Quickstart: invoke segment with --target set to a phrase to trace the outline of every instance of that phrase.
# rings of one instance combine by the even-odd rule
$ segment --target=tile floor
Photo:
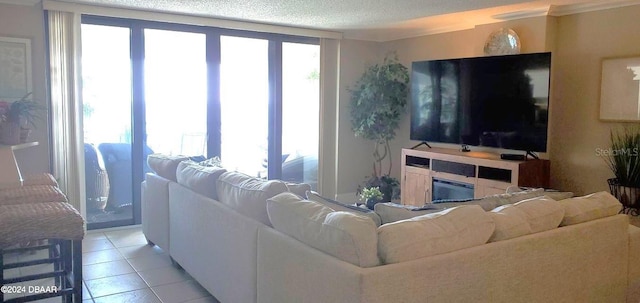
[[[129,302],[142,303],[177,303],[184,302],[195,303],[218,302],[209,293],[184,271],[173,266],[168,255],[156,246],[152,247],[147,244],[140,227],[108,231],[89,231],[83,241],[83,298],[85,303]],[[25,268],[4,271],[8,277],[28,272],[32,273],[49,269],[53,265],[39,265]],[[28,253],[5,257],[5,262],[12,262],[23,261],[39,256],[44,250],[32,256]],[[52,279],[46,279],[35,281],[25,282],[26,285],[43,286],[53,285]],[[62,302],[61,297],[37,301],[38,302]]]

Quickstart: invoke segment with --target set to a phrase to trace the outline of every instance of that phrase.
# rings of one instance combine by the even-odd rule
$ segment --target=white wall
[[[354,84],[368,65],[381,62],[385,55],[395,52],[402,63],[410,69],[412,62],[416,61],[449,58],[483,56],[484,39],[494,30],[503,27],[510,27],[516,31],[523,42],[522,53],[549,51],[552,46],[553,39],[548,41],[547,36],[551,17],[538,17],[478,26],[473,29],[379,43],[350,40],[343,40],[341,47],[341,64],[340,68],[341,82],[338,126],[339,130],[338,146],[337,195],[345,200],[355,192],[358,186],[365,180],[364,176],[370,176],[372,171],[373,157],[373,142],[354,137],[351,127],[349,113],[349,101],[350,97],[346,87]],[[406,113],[396,133],[396,138],[390,142],[392,163],[391,176],[400,179],[400,165],[401,149],[410,147],[420,142],[409,140],[409,121],[410,101],[408,98],[408,105]],[[460,145],[441,144],[433,145],[459,149]]]
[[[45,51],[44,28],[44,14],[40,5],[30,6],[4,4],[0,4],[0,36],[5,37],[26,38],[31,40],[32,58],[32,76],[33,98],[44,105],[48,105],[46,93],[46,74]],[[16,158],[23,175],[27,175],[39,172],[50,172],[48,133],[49,135],[48,113],[40,113],[44,119],[36,123],[36,128],[31,135],[30,140],[40,142],[39,146],[21,150],[16,152]]]
[[[373,161],[373,145],[371,141],[355,137],[351,128],[350,113],[350,94],[348,88],[354,86],[367,66],[378,63],[380,56],[380,43],[355,40],[342,40],[340,46],[340,69],[337,129],[337,166],[335,179],[336,185],[336,194],[355,193],[357,187],[365,181],[367,176],[371,176]],[[326,192],[322,194],[333,196],[335,194]]]

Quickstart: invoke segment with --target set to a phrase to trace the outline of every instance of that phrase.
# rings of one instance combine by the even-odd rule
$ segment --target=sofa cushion
[[[530,234],[532,231],[524,211],[512,205],[504,205],[494,209],[489,213],[493,219],[495,224],[495,229],[489,241],[490,242],[494,242],[513,238],[525,235]]]
[[[563,226],[576,224],[618,214],[622,207],[622,204],[613,196],[609,193],[603,191],[584,196],[572,198],[559,201],[559,204],[565,209],[564,217],[561,224]]]
[[[397,263],[440,254],[484,244],[491,236],[496,225],[490,215],[477,205],[465,205],[426,215],[382,225],[378,229],[378,253],[384,264]]]
[[[375,212],[380,218],[382,224],[392,223],[397,221],[404,220],[423,215],[440,211],[446,208],[438,205],[428,205],[420,208],[413,206],[397,204],[398,203],[385,202],[387,203],[379,203],[375,204],[374,208]]]
[[[266,200],[280,193],[287,191],[287,187],[284,182],[277,180],[265,180],[256,178],[237,172],[224,172],[218,179],[216,184],[217,188],[218,200],[244,215],[252,218],[269,226],[271,225],[266,208]]]
[[[564,216],[564,208],[559,203],[559,202],[545,196],[543,196],[517,202],[513,205],[524,213],[531,228],[531,233],[536,233],[557,228],[560,224]]]
[[[302,199],[296,195],[286,192],[267,200],[267,208],[269,217],[275,229],[313,247],[342,260],[361,267],[371,267],[379,264],[377,253],[377,237],[376,226],[369,218],[349,212],[335,211],[317,202]]]
[[[353,205],[342,203],[338,201],[324,197],[314,191],[307,191],[306,196],[308,200],[320,203],[329,208],[336,211],[343,211],[350,212],[367,217],[371,218],[375,223],[376,227],[382,225],[381,217],[375,212],[367,208],[360,207]]]
[[[68,201],[65,195],[58,187],[50,185],[32,185],[28,186],[23,186],[0,190],[0,205],[5,205],[29,203],[56,202],[68,202]]]
[[[188,160],[188,157],[184,156],[174,156],[161,154],[155,153],[157,154],[152,154],[147,157],[147,163],[150,169],[158,175],[164,178],[172,181],[177,182],[176,174],[177,166],[184,160]]]
[[[178,183],[189,188],[198,193],[215,200],[218,200],[216,181],[226,170],[218,167],[208,167],[199,165],[192,162],[183,161],[178,164],[176,171],[176,178]]]

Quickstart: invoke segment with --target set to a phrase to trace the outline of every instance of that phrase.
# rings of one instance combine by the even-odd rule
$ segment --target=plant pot
[[[374,210],[374,208],[375,204],[379,203],[383,200],[375,199],[368,199],[366,202],[366,207],[370,209],[370,210]]]
[[[6,122],[1,124],[0,129],[0,143],[8,145],[15,145],[20,143],[20,135],[21,129],[18,123],[10,122]]]
[[[632,187],[626,186],[621,185],[616,178],[612,178],[607,180],[610,190],[611,194],[619,200],[623,206],[623,208],[620,213],[630,214],[636,216],[639,214],[640,202],[640,188],[636,187]]]
[[[31,129],[27,128],[20,127],[20,143],[25,143],[27,142],[30,135],[32,131]]]

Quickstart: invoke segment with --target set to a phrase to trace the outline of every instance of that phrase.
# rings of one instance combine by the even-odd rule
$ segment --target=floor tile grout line
[[[120,274],[116,274],[103,277],[91,279],[83,279],[83,281],[90,281],[102,279],[114,277],[126,275],[136,273],[137,275],[137,272],[133,271],[135,272],[124,273]],[[141,275],[140,278],[142,278]]]
[[[125,293],[137,291],[147,289],[149,289],[149,287],[142,287],[142,288],[130,290],[114,293],[106,295],[95,297],[94,298],[92,294],[92,299],[94,300],[98,298],[102,298],[114,295],[124,294]]]
[[[82,283],[84,287],[85,287],[87,292],[89,295],[91,300],[93,301],[93,296],[90,290],[87,286],[85,281],[83,278]],[[83,299],[84,301],[84,298]]]

